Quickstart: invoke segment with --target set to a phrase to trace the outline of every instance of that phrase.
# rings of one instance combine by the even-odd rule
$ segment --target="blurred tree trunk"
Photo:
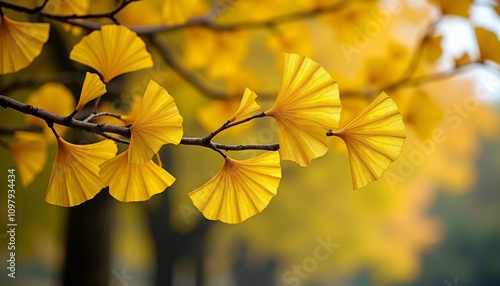
[[[99,193],[95,198],[80,205],[69,209],[66,237],[66,257],[63,276],[63,285],[72,286],[106,286],[110,284],[110,270],[111,245],[112,229],[114,217],[114,202],[106,188]]]
[[[198,225],[191,232],[184,234],[176,232],[170,225],[169,221],[170,209],[169,194],[167,190],[167,193],[162,194],[162,203],[161,207],[148,213],[151,228],[156,248],[156,259],[157,269],[156,280],[153,285],[164,286],[172,285],[174,274],[174,267],[179,258],[183,257],[187,257],[191,259],[195,262],[196,272],[194,273],[197,286],[203,285],[204,277],[203,271],[204,265],[203,261],[204,245],[207,231],[209,227],[210,223],[205,220],[200,221]]]

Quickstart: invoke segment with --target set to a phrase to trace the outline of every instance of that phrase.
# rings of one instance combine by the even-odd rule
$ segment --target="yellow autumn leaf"
[[[199,0],[186,0],[182,1],[163,1],[163,19],[164,17],[163,24],[166,25],[177,25],[184,24],[194,12]]]
[[[73,95],[70,90],[60,83],[48,82],[43,85],[29,95],[26,103],[45,110],[52,113],[62,116],[66,116],[71,113],[74,109],[75,104]],[[40,118],[29,115],[26,115],[27,122],[33,125],[41,126],[43,129],[47,140],[54,141],[54,136],[50,128],[47,127],[45,120]],[[63,135],[66,131],[67,127],[59,125],[55,125],[54,127],[59,135]]]
[[[495,33],[484,28],[480,27],[476,27],[475,30],[476,37],[480,52],[481,59],[484,60],[488,59],[494,61],[500,65],[500,55],[498,51],[500,50],[500,43],[499,39]]]
[[[67,142],[60,137],[57,137],[58,147],[45,199],[45,201],[51,204],[67,207],[78,205],[92,198],[106,186],[99,177],[99,165],[112,157],[116,154],[117,150],[116,144],[112,141],[108,140],[101,141],[97,143],[85,145],[76,145]]]
[[[466,52],[464,52],[459,58],[455,58],[454,60],[455,64],[455,67],[460,67],[471,63],[471,60],[469,54]]]
[[[463,0],[459,1],[453,0],[431,0],[440,6],[442,14],[445,15],[454,15],[461,16],[467,18],[469,17],[469,11],[471,4],[475,1],[471,0]]]
[[[205,104],[199,107],[197,111],[197,119],[199,123],[206,131],[211,132],[217,129],[223,124],[228,121],[228,118],[231,118],[238,108],[240,104],[239,100],[233,97],[222,100],[212,100]],[[234,135],[235,134],[250,127],[253,122],[251,120],[248,125],[246,124],[242,124],[235,128],[226,129],[227,134],[231,134],[232,131]]]
[[[126,124],[133,124],[136,120],[139,113],[139,111],[141,107],[143,98],[139,95],[137,94],[132,96],[131,97],[130,101],[129,112],[125,115],[121,116],[121,120]]]
[[[215,31],[202,27],[192,27],[187,30],[186,38],[184,46],[184,58],[187,65],[192,68],[197,69],[205,68],[208,77],[215,79],[230,78],[239,73],[249,47],[248,42],[250,34],[247,30],[223,31]]]
[[[129,163],[143,164],[149,161],[154,154],[158,152],[162,145],[170,143],[175,144],[179,143],[183,134],[182,124],[183,120],[172,97],[168,93],[165,89],[152,80],[150,80],[145,92],[140,109],[139,110],[136,119],[130,128],[131,134],[130,146],[128,155]]]
[[[234,121],[240,120],[252,113],[260,109],[261,107],[257,104],[255,100],[258,96],[254,92],[247,88],[246,88],[239,106],[237,110],[234,114],[229,121],[233,122]]]
[[[89,102],[94,99],[106,93],[106,88],[104,84],[100,79],[98,75],[93,73],[87,72],[84,81],[79,101],[75,109],[79,111]]]
[[[428,39],[424,52],[423,58],[428,62],[433,63],[435,62],[441,57],[442,53],[442,48],[441,46],[443,41],[443,35],[438,35],[440,36],[434,36],[429,39]]]
[[[52,0],[43,8],[44,12],[50,13],[56,15],[64,16],[75,15],[83,15],[88,13],[89,7],[89,0]]]
[[[107,161],[100,165],[100,176],[104,183],[109,186],[109,193],[116,199],[123,202],[145,201],[154,195],[162,192],[168,187],[172,185],[175,180],[175,178],[165,170],[151,160],[143,164],[128,163],[128,150],[121,154]]]
[[[216,100],[211,100],[197,108],[197,121],[206,131],[211,132],[217,129],[231,118],[238,109],[241,104],[242,99],[237,95],[246,90],[246,86],[250,86],[256,88],[260,86],[260,81],[251,71],[243,69],[238,71],[237,77],[230,78],[227,82],[227,94],[232,95],[227,98]],[[255,121],[250,121],[237,127],[224,130],[225,134],[238,134],[250,128],[254,125]]]
[[[406,137],[404,124],[400,113],[395,103],[386,93],[382,92],[362,113],[344,127],[337,131],[333,131],[333,135],[339,137],[346,143],[350,160],[352,181],[355,189],[362,188],[372,181],[377,180],[388,166],[397,159],[401,151],[401,148]]]
[[[323,156],[328,150],[326,132],[333,127],[337,128],[340,117],[341,107],[337,83],[333,80],[323,67],[309,58],[295,54],[288,54],[284,53],[283,78],[281,88],[277,98],[272,108],[266,112],[266,115],[274,117],[278,125],[278,132],[281,158],[285,160],[291,160],[302,166],[308,165],[312,159]]]
[[[276,195],[281,176],[280,158],[278,152],[267,152],[259,156],[251,159],[240,161],[226,157],[224,165],[222,169],[218,174],[205,184],[189,194],[189,196],[195,205],[203,214],[207,219],[220,221],[231,224],[240,223],[258,213],[262,212],[267,206],[272,198]]]
[[[306,22],[302,21],[294,21],[296,22],[291,22],[278,26],[272,30],[273,32],[267,34],[269,35],[266,41],[266,45],[270,51],[274,52],[278,63],[281,64],[283,52],[291,52],[303,55],[310,56],[314,54],[314,48],[312,36]]]
[[[421,139],[429,138],[435,130],[438,125],[443,121],[443,109],[433,97],[422,89],[418,88],[413,88],[409,89],[400,89],[391,94],[391,98],[395,101],[402,116],[407,130],[410,128],[414,130]],[[425,113],[421,111],[425,109]]]
[[[55,15],[63,16],[74,15],[81,15],[88,14],[90,1],[88,0],[50,0],[45,6],[43,10],[48,13]],[[71,31],[73,35],[78,35],[82,32],[82,28],[71,24],[65,23],[61,25],[65,31]],[[78,21],[78,19],[75,20]]]
[[[6,74],[19,71],[31,64],[36,57],[40,55],[41,51],[49,36],[50,25],[47,23],[41,23],[21,22],[12,20],[3,14],[0,18],[0,74]]]
[[[145,44],[136,33],[131,31],[124,26],[114,25],[103,25],[100,31],[95,31],[85,37],[77,44],[73,48],[70,54],[70,59],[91,67],[97,71],[103,76],[104,82],[108,82],[117,76],[126,73],[152,67],[153,63],[151,56],[147,50]]]
[[[162,25],[162,10],[165,0],[149,0],[147,1],[136,1],[128,5],[118,13],[117,12],[117,17],[122,25],[133,26],[143,26]],[[141,13],[137,13],[137,11],[141,11]],[[144,17],[145,14],[148,17]]]
[[[45,165],[47,160],[47,142],[43,136],[39,134],[28,132],[19,131],[14,134],[15,142],[9,144],[9,149],[13,155],[14,159],[16,162],[20,175],[21,183],[24,187],[28,186],[41,171]]]

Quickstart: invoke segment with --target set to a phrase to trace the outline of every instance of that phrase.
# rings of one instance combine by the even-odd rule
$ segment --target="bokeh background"
[[[164,146],[161,151],[164,167],[178,179],[173,186],[144,203],[118,203],[104,189],[95,199],[70,209],[49,205],[44,200],[56,147],[50,145],[48,163],[32,184],[25,188],[17,184],[16,211],[18,223],[16,237],[17,279],[7,278],[6,211],[7,183],[0,190],[0,285],[76,285],[92,276],[98,285],[351,285],[443,285],[447,286],[500,285],[500,136],[499,1],[423,1],[389,0],[385,1],[297,0],[290,1],[230,0],[213,2],[199,0],[191,7],[188,22],[212,12],[214,25],[184,25],[156,35],[168,49],[160,49],[147,35],[144,39],[155,63],[152,69],[120,76],[109,85],[101,107],[126,112],[135,94],[142,94],[150,78],[160,83],[175,99],[184,121],[185,136],[204,136],[224,123],[235,108],[245,87],[256,91],[263,108],[271,106],[281,83],[282,51],[307,55],[323,65],[339,84],[343,109],[341,125],[356,116],[381,91],[386,91],[396,102],[403,115],[408,135],[400,157],[379,180],[360,190],[353,191],[346,149],[340,140],[330,140],[331,151],[305,168],[283,161],[283,177],[277,195],[263,212],[239,225],[229,225],[205,220],[186,195],[215,175],[223,164],[219,154],[194,146]],[[50,38],[41,55],[28,67],[17,73],[0,76],[0,92],[24,102],[34,90],[49,81],[62,82],[78,97],[86,68],[68,59],[69,51],[88,31],[81,29],[68,30],[58,22],[52,20]],[[129,5],[118,14],[119,21],[128,25],[148,27],[167,23],[162,1],[144,0]],[[217,136],[217,142],[236,143],[277,143],[276,125],[270,120],[264,119]],[[26,116],[10,110],[0,109],[0,127],[26,127]],[[0,148],[0,171],[7,181],[7,169],[17,167],[9,151]],[[119,3],[114,1],[90,1],[88,13],[109,11]],[[70,130],[65,135],[68,140],[85,143],[96,140],[92,135]],[[230,152],[234,158],[250,158],[259,152]],[[18,19],[26,19],[27,15],[3,8],[5,14]],[[34,7],[41,1],[16,1]],[[314,256],[320,246],[327,258]],[[48,19],[31,15],[28,19],[42,21]],[[335,245],[327,250],[325,243]]]

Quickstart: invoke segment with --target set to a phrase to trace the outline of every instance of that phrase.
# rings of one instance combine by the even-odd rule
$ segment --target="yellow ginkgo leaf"
[[[71,113],[74,109],[75,104],[73,95],[70,90],[60,83],[48,82],[43,85],[29,95],[26,103],[34,106],[62,116],[66,116]],[[54,142],[54,136],[51,130],[47,126],[45,120],[40,118],[29,115],[26,115],[27,122],[34,125],[41,126],[43,129],[47,139]],[[54,127],[59,135],[63,135],[66,131],[67,127],[60,125],[55,125]]]
[[[89,102],[94,99],[106,93],[106,88],[104,83],[100,79],[98,75],[93,73],[87,72],[86,75],[81,92],[80,98],[78,103],[75,109],[79,111]]]
[[[460,1],[450,0],[431,0],[440,6],[442,14],[445,15],[454,15],[461,16],[467,18],[469,17],[469,12],[471,4],[475,1],[471,0],[464,0]]]
[[[247,88],[246,88],[239,106],[237,110],[230,120],[231,122],[242,119],[252,113],[260,109],[261,107],[257,104],[255,100],[258,96],[254,92]]]
[[[212,100],[200,106],[197,110],[197,118],[198,122],[206,131],[211,132],[219,128],[220,126],[228,121],[228,118],[231,118],[240,105],[240,101],[234,98],[230,98],[222,100]],[[246,124],[242,124],[235,128],[226,129],[224,132],[227,134],[236,134],[241,131],[251,127],[252,121],[250,121],[248,125]]]
[[[50,0],[45,6],[43,10],[48,13],[60,16],[77,15],[81,15],[88,14],[90,1],[88,0]],[[62,26],[65,31],[70,31],[75,35],[79,35],[83,29],[75,25],[64,23]]]
[[[130,146],[128,154],[129,163],[143,164],[151,160],[151,157],[165,144],[179,144],[183,134],[182,124],[183,120],[172,97],[168,93],[165,89],[151,79],[146,90],[136,119],[130,128],[131,134]]]
[[[137,118],[140,109],[142,104],[143,97],[137,94],[132,96],[130,100],[129,111],[126,115],[121,115],[121,120],[126,124],[133,124]]]
[[[163,192],[168,187],[172,185],[175,180],[175,178],[165,170],[151,160],[143,164],[128,163],[128,150],[121,154],[107,161],[100,165],[100,176],[104,183],[109,186],[109,193],[116,199],[123,202],[144,201],[149,199],[153,195]]]
[[[240,73],[244,61],[247,55],[249,47],[249,41],[250,35],[249,31],[242,29],[227,31],[216,31],[202,27],[193,27],[186,30],[186,41],[184,45],[184,53],[183,58],[188,66],[192,68],[199,69],[205,68],[207,76],[213,79],[229,79]]]
[[[163,1],[163,15],[164,21],[162,22],[166,25],[175,25],[184,24],[189,18],[193,13],[199,0],[185,0],[183,1]]]
[[[394,101],[386,94],[382,92],[362,113],[340,130],[332,132],[334,136],[338,136],[346,143],[349,155],[353,185],[355,189],[362,188],[372,181],[377,180],[388,166],[398,158],[404,141],[406,137],[404,124],[400,113]]]
[[[27,66],[40,54],[43,47],[49,36],[50,25],[47,23],[42,23],[20,22],[9,19],[7,16],[3,15],[0,18],[0,74],[5,74],[15,72]]]
[[[443,35],[437,35],[439,36],[434,36],[428,39],[427,44],[425,48],[423,57],[427,62],[431,63],[435,63],[441,56],[443,51],[442,50]]]
[[[70,54],[70,59],[91,67],[98,71],[102,75],[105,82],[109,82],[115,77],[124,73],[152,67],[153,63],[151,56],[147,51],[145,43],[133,32],[123,26],[115,25],[103,25],[100,31],[95,31],[85,37],[77,44],[73,48]]]
[[[117,151],[117,146],[112,140],[105,140],[97,143],[85,145],[76,145],[67,142],[58,136],[58,148],[50,179],[45,201],[51,204],[67,207],[78,205],[92,198],[106,186],[99,177],[99,165],[114,156]]]
[[[281,176],[280,158],[278,152],[267,152],[259,156],[251,159],[240,161],[226,157],[224,165],[222,169],[218,174],[205,184],[189,194],[190,197],[194,204],[203,214],[207,219],[214,220],[219,220],[223,222],[233,224],[242,222],[265,209],[272,198],[276,195]]]
[[[341,107],[337,83],[333,80],[323,67],[309,58],[295,54],[288,54],[284,53],[283,81],[277,99],[272,108],[266,112],[266,115],[274,117],[277,122],[281,159],[294,161],[302,166],[308,165],[312,159],[322,156],[328,151],[326,132],[330,129],[337,126],[340,118]]]
[[[466,52],[465,52],[459,57],[454,59],[455,65],[455,67],[460,67],[471,63],[471,59],[468,53]]]
[[[500,41],[496,34],[493,32],[481,27],[476,27],[475,30],[476,37],[480,52],[481,59],[486,60],[486,59],[491,60],[499,64],[500,64],[500,53],[498,52],[500,49]]]
[[[9,148],[12,153],[20,174],[21,183],[24,187],[28,186],[41,171],[46,164],[47,156],[47,142],[43,136],[35,133],[18,131],[13,135],[16,141],[10,144]]]
[[[44,7],[43,11],[51,14],[64,16],[75,15],[80,15],[87,14],[89,9],[89,0],[52,0]]]

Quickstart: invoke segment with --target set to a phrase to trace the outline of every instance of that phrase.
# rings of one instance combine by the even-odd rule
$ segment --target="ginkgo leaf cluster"
[[[404,123],[395,103],[384,92],[378,97],[360,114],[342,129],[338,129],[342,108],[337,84],[321,65],[304,56],[284,53],[284,60],[282,85],[274,104],[264,115],[273,117],[278,125],[279,148],[280,158],[274,156],[274,166],[280,168],[280,159],[293,161],[302,166],[307,166],[313,159],[323,156],[329,149],[327,136],[338,136],[345,141],[350,155],[352,180],[355,189],[361,188],[380,177],[384,170],[397,159],[406,136]],[[193,203],[208,219],[219,220],[228,223],[240,223],[263,210],[271,198],[268,185],[261,185],[268,180],[261,177],[273,175],[269,168],[242,168],[245,164],[257,162],[261,166],[267,166],[268,160],[262,160],[263,155],[246,161],[236,161],[226,157],[223,169],[211,180],[190,194]],[[260,106],[255,103],[256,93],[246,89],[236,113],[227,122],[231,122],[240,117],[249,115],[259,110]],[[262,198],[257,200],[254,196]]]
[[[351,162],[351,171],[354,188],[360,188],[379,178],[382,173],[398,156],[405,137],[404,124],[395,103],[383,93],[357,117],[341,129],[339,129],[342,108],[338,84],[320,64],[302,55],[284,53],[282,83],[275,102],[265,113],[256,101],[258,95],[246,87],[236,111],[218,131],[204,141],[207,146],[219,152],[224,158],[224,164],[220,172],[208,182],[189,194],[195,206],[209,219],[232,223],[240,223],[265,209],[276,194],[281,178],[281,160],[289,160],[306,167],[315,159],[325,155],[329,148],[327,136],[338,136],[346,142]],[[51,136],[55,135],[58,148],[46,196],[46,202],[62,206],[75,206],[93,198],[102,189],[108,186],[110,195],[121,201],[143,201],[163,191],[174,183],[175,178],[161,167],[161,160],[156,163],[151,159],[166,144],[179,144],[183,137],[183,120],[172,96],[159,84],[150,79],[142,97],[131,97],[132,106],[128,115],[117,115],[118,119],[126,125],[130,132],[129,149],[117,155],[116,143],[108,139],[93,144],[81,145],[69,143],[62,138],[64,129],[36,118],[28,117],[32,123],[44,126],[46,135]],[[78,104],[73,103],[71,94],[63,85],[53,84],[43,87],[28,98],[29,103],[70,119],[85,108],[88,103],[106,94],[108,84],[119,75],[152,67],[153,61],[143,40],[127,28],[119,25],[105,25],[81,39],[70,52],[70,59],[92,68],[98,73],[87,72],[82,86]],[[227,156],[211,144],[211,139],[221,131],[263,116],[273,117],[278,126],[279,152],[271,151],[247,160],[236,160]],[[19,163],[25,165],[25,182],[31,181],[35,172],[40,172],[40,166],[20,155],[18,149],[31,144],[20,141],[11,148]],[[174,9],[179,16],[170,20],[181,23],[190,8],[165,5],[165,9]],[[218,66],[224,66],[224,60],[216,60]],[[61,98],[67,98],[66,104],[61,104]],[[99,107],[97,100],[93,112]]]

